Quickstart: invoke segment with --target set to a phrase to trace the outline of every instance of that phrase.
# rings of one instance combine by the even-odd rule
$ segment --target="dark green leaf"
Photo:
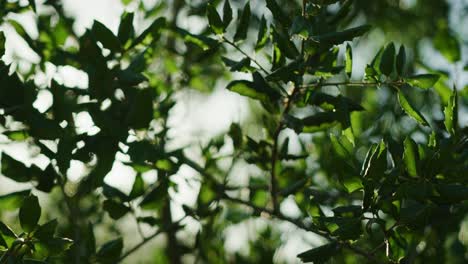
[[[428,122],[426,120],[421,114],[421,113],[412,107],[406,98],[401,90],[398,93],[398,98],[400,105],[405,112],[411,117],[415,120],[422,125],[427,126],[429,126]]]
[[[232,123],[230,127],[229,134],[230,137],[232,138],[234,147],[238,148],[239,147],[242,145],[243,141],[243,135],[241,127],[236,123]]]
[[[231,6],[229,0],[225,0],[223,8],[223,20],[224,28],[226,28],[231,22],[233,18],[233,15]]]
[[[398,53],[396,61],[396,69],[399,76],[401,76],[405,73],[404,72],[406,61],[406,53],[405,48],[402,44],[401,46]]]
[[[251,72],[254,68],[250,66],[251,61],[249,58],[245,58],[239,61],[235,61],[227,58],[226,57],[222,57],[222,59],[226,66],[230,67],[230,71],[234,72],[238,71],[243,72]]]
[[[131,106],[126,119],[128,124],[131,128],[138,129],[143,129],[148,127],[150,122],[153,120],[153,90],[148,88],[148,89],[137,90],[133,96]]]
[[[109,215],[112,219],[117,220],[124,216],[126,214],[131,211],[131,209],[125,205],[122,204],[112,200],[105,200],[103,203],[103,208]]]
[[[210,27],[215,34],[220,34],[224,33],[225,29],[225,25],[221,19],[221,18],[217,12],[216,8],[213,6],[214,5],[208,4],[207,9],[207,15]]]
[[[109,29],[104,25],[98,21],[95,20],[93,25],[92,28],[92,32],[94,37],[97,41],[101,42],[104,47],[105,48],[110,50],[113,52],[117,52],[121,50],[121,44],[119,38],[116,37],[110,29]]]
[[[144,194],[145,188],[145,184],[142,175],[139,173],[138,173],[135,178],[135,180],[133,184],[132,189],[129,195],[129,198],[132,200]]]
[[[153,21],[153,23],[140,34],[136,39],[132,41],[132,43],[131,47],[133,47],[143,42],[146,38],[150,36],[155,40],[158,36],[160,30],[166,26],[166,19],[161,17]]]
[[[229,90],[254,99],[259,100],[263,102],[268,102],[271,100],[275,100],[279,99],[279,94],[273,88],[268,85],[261,75],[256,72],[253,74],[254,80],[252,81],[239,80],[233,81],[229,84],[228,83],[227,89]]]
[[[244,40],[247,36],[247,32],[249,28],[249,26],[251,15],[250,3],[251,2],[247,1],[246,5],[245,5],[241,15],[240,14],[240,18],[238,26],[236,32],[234,36],[234,40],[237,41]]]
[[[37,11],[36,6],[35,0],[28,0],[30,5],[34,12],[36,12]]]
[[[58,224],[57,220],[53,219],[55,220],[50,221],[43,225],[41,225],[39,226],[34,234],[34,237],[38,238],[41,241],[46,241],[53,238]]]
[[[19,212],[19,218],[22,229],[26,232],[31,232],[35,230],[37,226],[37,224],[41,215],[41,208],[37,197],[33,195],[31,195],[24,199],[24,200]]]
[[[443,200],[449,202],[456,203],[468,200],[468,187],[464,185],[458,184],[439,184],[435,187],[440,196]]]
[[[118,40],[119,38],[121,44],[124,45],[130,39],[134,37],[134,29],[133,25],[134,13],[124,13],[123,17],[120,23],[118,31]]]
[[[339,32],[334,32],[323,34],[324,35],[313,36],[310,38],[314,41],[318,41],[319,43],[329,45],[329,46],[336,45],[340,44],[346,41],[349,41],[355,38],[364,34],[368,31],[369,31],[371,27],[367,25],[363,25],[365,26],[361,26],[349,29]]]
[[[282,26],[287,28],[288,27],[291,25],[291,19],[283,12],[283,8],[282,8],[277,4],[275,0],[266,0],[266,4],[268,9],[270,10],[273,15],[274,19],[278,21],[282,24]]]
[[[45,246],[48,252],[48,253],[51,257],[54,256],[60,255],[64,253],[64,251],[67,251],[73,245],[73,241],[71,239],[58,237],[53,237],[55,238],[50,238],[46,240],[42,241],[42,242]]]
[[[268,41],[269,36],[268,33],[267,20],[266,22],[265,16],[262,16],[258,33],[257,40],[256,44],[255,49],[258,50],[264,47]]]
[[[331,257],[339,253],[340,248],[339,244],[335,243],[331,243],[329,244],[323,245],[304,252],[303,252],[297,256],[302,261],[307,263],[312,262],[315,264],[319,264],[327,262]]]
[[[99,249],[96,255],[97,258],[100,263],[110,264],[115,263],[119,258],[122,252],[123,246],[123,241],[122,237],[117,239],[113,240],[106,243]]]
[[[15,192],[0,196],[0,208],[2,208],[2,210],[15,210],[19,208],[22,204],[23,200],[29,195],[31,191],[29,190],[25,190],[23,191]]]
[[[435,74],[420,74],[422,75],[417,75],[405,78],[405,80],[408,84],[424,89],[428,89],[434,86],[437,81],[439,80],[440,76]]]
[[[387,76],[390,76],[393,71],[395,64],[395,47],[393,43],[390,43],[385,49],[382,55],[382,56],[379,67],[382,73]]]
[[[417,166],[419,159],[418,154],[417,145],[411,138],[407,137],[404,142],[404,160],[407,171],[409,175],[413,177],[417,177],[418,175],[418,171]]]
[[[166,203],[166,199],[168,198],[167,188],[167,184],[159,183],[161,184],[156,185],[150,192],[145,195],[143,199],[140,203],[139,205],[142,209],[147,210],[154,210],[162,208],[162,206]]]
[[[31,180],[32,179],[32,175],[30,173],[29,169],[22,163],[14,159],[6,153],[2,153],[1,166],[2,164],[1,170],[2,174],[7,177],[17,182],[27,182]]]

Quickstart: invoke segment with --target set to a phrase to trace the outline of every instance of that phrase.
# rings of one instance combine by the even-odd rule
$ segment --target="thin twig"
[[[261,70],[267,75],[268,75],[271,73],[265,68],[255,59],[251,56],[249,55],[244,51],[237,45],[232,41],[228,39],[224,36],[222,36],[222,40],[233,47],[241,53],[248,58],[258,66],[260,70]]]

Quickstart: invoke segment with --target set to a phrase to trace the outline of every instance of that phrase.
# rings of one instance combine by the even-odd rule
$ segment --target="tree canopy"
[[[115,29],[98,18],[81,33],[76,29],[77,19],[66,7],[66,1],[0,1],[0,122],[1,158],[0,205],[0,263],[297,263],[466,263],[468,259],[468,126],[467,38],[449,15],[462,4],[455,1],[270,0],[156,1],[121,0],[124,10]],[[246,114],[216,134],[194,135],[185,143],[173,132],[177,107],[188,103],[184,95],[211,96],[221,90],[225,93],[215,98],[223,103],[223,95],[237,95]],[[123,171],[119,181],[130,182],[127,189],[109,179],[109,174],[119,164],[133,172],[130,181]],[[22,43],[31,56],[11,52]],[[206,111],[202,118],[209,119],[219,113]],[[468,16],[467,6],[458,18]],[[69,85],[79,79],[84,85]],[[75,178],[77,166],[83,169]],[[238,247],[228,245],[245,241]]]

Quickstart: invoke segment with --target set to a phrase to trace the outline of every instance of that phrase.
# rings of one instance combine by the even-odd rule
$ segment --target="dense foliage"
[[[458,37],[447,20],[449,4],[444,1],[416,1],[408,8],[398,1],[326,0],[281,1],[277,0],[253,1],[158,1],[151,5],[138,1],[124,1],[129,12],[122,14],[118,29],[113,31],[97,20],[81,35],[74,30],[75,19],[68,14],[59,0],[48,0],[37,6],[35,1],[0,1],[1,24],[14,30],[39,57],[38,64],[17,60],[0,60],[0,121],[3,144],[26,144],[32,154],[48,161],[42,164],[20,162],[13,153],[1,152],[1,174],[20,185],[20,190],[0,195],[0,263],[241,263],[266,263],[290,261],[277,253],[292,238],[286,234],[293,228],[310,250],[295,252],[300,261],[319,263],[466,263],[468,259],[468,130],[465,117],[468,91],[454,84],[460,85],[467,40]],[[249,117],[239,123],[233,123],[225,133],[184,146],[175,144],[171,132],[171,116],[183,93],[192,92],[211,94],[219,84],[249,100]],[[117,161],[132,168],[137,174],[128,193],[104,180]],[[88,78],[87,87],[68,87],[65,81],[47,74],[51,65],[82,70]],[[183,195],[176,178],[184,167],[198,174],[186,179],[198,197],[192,204],[177,204],[175,197]],[[233,251],[225,248],[229,228],[243,225],[251,232],[243,250]],[[453,72],[433,66],[438,62],[424,60],[418,41],[423,37],[429,40],[439,61],[453,66]],[[364,42],[381,46],[382,40],[369,37],[374,31],[391,32],[377,54],[355,52]],[[69,177],[72,162],[78,162],[86,167],[86,175],[76,180]],[[44,93],[51,96],[52,104],[44,110],[37,109],[37,99]],[[32,14],[37,35],[33,33],[19,16],[14,14]],[[83,115],[89,116],[94,126],[84,131],[77,120]],[[4,55],[10,41],[0,31],[0,55]],[[142,247],[161,236],[166,238],[149,250]],[[371,57],[363,71],[359,69],[357,59]],[[123,235],[130,227],[139,238]],[[189,19],[194,25],[183,27],[182,19]],[[149,173],[158,175],[152,181],[143,176]],[[137,253],[146,250],[149,256]]]

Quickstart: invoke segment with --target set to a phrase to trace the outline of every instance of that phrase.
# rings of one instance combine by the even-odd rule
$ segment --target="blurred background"
[[[366,65],[383,45],[391,41],[399,45],[405,45],[416,70],[421,72],[436,71],[444,74],[444,82],[435,91],[441,96],[454,86],[459,90],[466,105],[468,90],[468,75],[465,69],[468,65],[468,0],[384,0],[378,1],[356,0],[351,14],[343,27],[369,24],[373,26],[370,33],[352,43],[354,50],[353,79],[358,80],[362,79]],[[189,146],[188,151],[194,160],[201,159],[200,146],[206,145],[212,138],[225,136],[232,122],[241,124],[254,137],[261,134],[258,124],[261,113],[257,104],[224,89],[231,78],[242,77],[242,74],[209,77],[223,72],[218,68],[206,73],[207,79],[196,79],[180,80],[179,85],[185,89],[177,89],[176,106],[171,110],[169,122],[169,149]],[[62,5],[64,13],[73,20],[73,31],[79,36],[92,26],[94,19],[99,21],[116,33],[123,12],[136,12],[135,28],[140,32],[158,16],[172,18],[176,7],[178,14],[174,23],[190,32],[198,33],[207,31],[207,22],[202,11],[208,1],[174,0],[65,0],[59,1]],[[258,239],[252,230],[264,230],[270,233],[271,241],[259,242],[272,247],[282,245],[274,252],[277,262],[297,263],[296,255],[314,244],[320,238],[297,231],[293,226],[283,223],[278,227],[282,232],[268,230],[266,220],[254,219],[239,224],[234,224],[225,229],[224,246],[227,252],[247,254],[255,248],[251,245]],[[9,21],[13,20],[22,25],[29,36],[34,39],[39,37],[35,14],[31,11],[18,14],[9,14],[0,28],[7,35],[6,55],[1,59],[11,66],[11,71],[26,73],[41,60]],[[200,186],[195,170],[182,166],[173,179],[179,187],[170,194],[174,198],[172,206],[175,220],[183,214],[182,205],[194,205]],[[86,73],[72,66],[60,66],[45,62],[45,68],[33,79],[38,87],[45,87],[53,78],[69,87],[84,89],[88,86],[88,77]],[[118,153],[111,171],[105,178],[106,183],[128,194],[137,173],[132,167],[125,165],[129,158],[124,153]],[[0,151],[6,153],[28,165],[33,163],[43,168],[48,161],[26,142],[13,142],[0,134]],[[111,220],[104,221],[97,236],[97,241],[105,241],[111,232],[120,231],[130,244],[137,243],[136,230],[132,218],[126,217],[115,225]],[[434,46],[438,35],[451,34],[459,40],[462,59],[452,62]],[[161,253],[155,249],[162,248],[163,240],[156,239],[137,254],[129,258],[126,263],[155,263]],[[184,74],[205,70],[179,64],[175,58],[155,70],[179,79],[183,67]],[[247,182],[249,176],[261,174],[256,167],[239,162],[231,171],[235,182]],[[426,100],[439,100],[432,96],[421,94],[414,96],[415,104],[428,116],[442,117],[441,109],[428,109],[424,107]],[[87,173],[86,164],[72,161],[66,176],[73,181],[80,181]],[[52,105],[52,94],[45,89],[40,92],[33,106],[41,112],[45,111]],[[75,115],[77,129],[90,133],[95,129],[91,116],[84,114]],[[30,187],[13,182],[4,177],[0,177],[0,195]],[[271,14],[267,11],[264,1],[250,1],[258,25],[261,15],[271,18]],[[187,227],[181,236],[194,236],[200,227],[196,221],[185,220]],[[294,200],[286,200],[280,209],[289,215],[296,215],[298,210]],[[382,111],[391,111],[387,104],[385,90],[374,97]],[[291,148],[299,149],[299,141],[311,141],[306,137],[300,138],[291,130],[286,133],[292,138]],[[279,1],[285,10],[297,10],[301,3],[289,0]],[[468,121],[468,109],[461,107],[460,122],[466,125]],[[38,0],[37,5],[38,13],[48,14],[52,11]],[[157,176],[154,172],[143,173],[144,180],[149,183],[154,182]],[[57,206],[45,196],[38,192],[42,203],[52,207]],[[13,218],[13,213],[0,211],[0,217],[6,221]],[[242,7],[246,1],[231,0],[233,7]],[[402,121],[395,125],[395,130],[404,129],[408,122]],[[251,55],[262,61],[265,57],[250,50]],[[219,154],[230,153],[232,146],[226,146]],[[65,45],[74,46],[73,38],[66,38]],[[255,41],[256,36],[250,36],[246,43]],[[153,228],[145,227],[143,232],[150,233]],[[331,5],[330,10],[338,6]]]

